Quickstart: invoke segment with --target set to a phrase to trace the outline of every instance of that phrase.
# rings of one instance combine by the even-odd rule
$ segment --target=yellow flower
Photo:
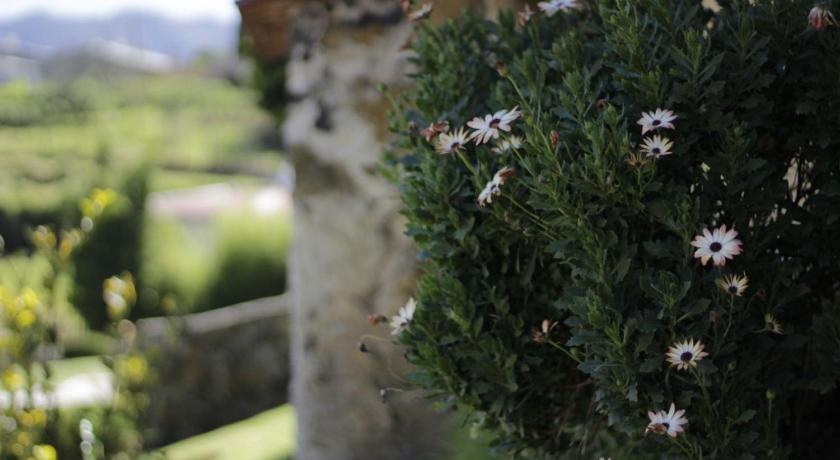
[[[35,409],[30,412],[33,418],[33,422],[35,426],[41,427],[46,425],[47,421],[47,412],[42,409]]]
[[[3,386],[6,390],[10,392],[14,392],[23,389],[25,382],[25,377],[21,371],[15,367],[10,367],[5,370],[2,375],[2,380]]]
[[[29,288],[24,288],[18,300],[24,308],[33,309],[37,307],[40,303],[40,299],[36,292]]]
[[[28,411],[23,410],[17,413],[17,419],[20,425],[24,428],[30,428],[34,426],[34,420],[32,416]]]
[[[107,306],[109,317],[113,320],[118,320],[126,316],[131,307],[133,307],[136,301],[136,290],[131,273],[124,273],[120,276],[114,276],[107,279],[103,282],[103,299]]]
[[[53,230],[48,227],[42,225],[37,227],[31,236],[32,242],[37,249],[51,249],[55,247],[56,243],[56,236]]]
[[[146,378],[148,371],[148,364],[145,358],[139,355],[134,355],[118,362],[117,369],[118,375],[122,376],[130,382],[135,384],[142,383]]]
[[[107,209],[110,206],[117,202],[119,196],[115,191],[108,189],[95,188],[88,197],[81,200],[80,204],[80,208],[84,216],[89,218],[94,219],[102,215]]]
[[[73,230],[63,232],[58,251],[61,261],[66,262],[69,258],[73,251],[82,241],[82,232],[78,229],[71,229]]]
[[[36,323],[37,318],[33,310],[27,309],[22,311],[16,315],[15,322],[18,328],[22,330],[27,329]]]
[[[50,445],[43,444],[41,445],[37,445],[33,447],[33,455],[36,460],[57,460],[58,457],[56,449]]]
[[[28,433],[24,431],[19,431],[16,436],[16,443],[25,449],[32,444],[32,436]]]

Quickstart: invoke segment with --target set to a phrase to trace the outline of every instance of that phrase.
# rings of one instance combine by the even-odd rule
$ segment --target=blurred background
[[[254,450],[253,439],[262,439],[251,458],[284,458],[294,451],[294,420],[286,404],[289,367],[285,306],[286,252],[292,229],[289,191],[294,177],[282,151],[277,120],[259,107],[259,95],[252,87],[253,63],[239,55],[240,16],[233,1],[69,0],[65,1],[5,0],[0,5],[0,231],[3,253],[0,264],[0,458],[135,458],[179,441],[170,451],[169,458],[242,458],[243,444]],[[201,439],[194,436],[220,428],[224,432]]]
[[[406,384],[391,366],[401,351],[390,342],[386,324],[372,336],[368,319],[392,316],[411,294],[415,273],[413,249],[404,237],[396,189],[377,172],[386,130],[386,106],[375,88],[381,80],[405,84],[402,47],[411,32],[397,1],[304,2],[281,0],[245,0],[242,14],[266,28],[268,37],[246,33],[240,23],[240,12],[233,0],[1,0],[0,5],[0,459],[313,459],[438,458],[458,460],[489,458],[477,433],[469,434],[456,414],[444,423],[420,395],[402,395]],[[297,232],[297,274],[287,277],[294,210]],[[296,297],[286,294],[287,280],[296,280]],[[441,5],[453,13],[470,1]],[[294,16],[285,6],[306,3]],[[341,24],[327,34],[324,24]]]

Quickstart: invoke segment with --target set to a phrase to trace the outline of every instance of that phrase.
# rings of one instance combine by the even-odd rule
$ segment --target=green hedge
[[[497,434],[496,447],[518,458],[715,458],[724,459],[831,458],[838,447],[840,292],[840,239],[840,90],[839,27],[808,28],[812,1],[720,1],[721,11],[702,9],[699,1],[651,0],[552,1],[542,6],[568,6],[550,16],[541,12],[519,27],[508,12],[496,24],[467,15],[440,27],[421,26],[413,45],[416,88],[406,95],[392,127],[399,133],[402,196],[410,235],[418,245],[424,273],[417,289],[418,308],[407,330],[397,337],[418,369],[409,376],[418,386],[473,410],[475,422]],[[440,143],[474,118],[518,107],[522,114],[490,144],[464,143],[449,154]],[[695,257],[697,234],[724,226],[736,229],[744,250],[723,264],[705,266]],[[675,111],[674,128],[645,133],[637,123],[643,113],[659,108]],[[691,363],[686,370],[668,363],[665,352],[687,338],[703,342],[709,355],[676,353]],[[721,277],[746,274],[750,284],[740,296],[717,287]],[[673,142],[671,155],[657,157],[643,147],[657,135]],[[689,421],[685,427],[677,416],[661,420],[673,402]],[[502,149],[513,134],[522,137],[520,148]],[[837,11],[837,2],[823,2]]]
[[[142,167],[128,175],[120,189],[122,193],[113,204],[107,206],[102,214],[96,217],[87,216],[83,218],[82,229],[86,230],[85,219],[90,219],[90,227],[82,244],[73,252],[74,280],[74,288],[70,301],[77,308],[92,329],[101,329],[107,325],[109,320],[102,294],[103,281],[108,278],[126,272],[135,274],[140,272],[142,235],[148,182],[148,168]],[[132,313],[133,317],[143,317],[142,309],[137,309]],[[142,285],[142,279],[138,284]]]

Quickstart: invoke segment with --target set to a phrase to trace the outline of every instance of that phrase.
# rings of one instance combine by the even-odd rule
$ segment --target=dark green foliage
[[[840,109],[840,29],[811,30],[806,23],[812,3],[804,1],[726,1],[718,13],[701,8],[700,1],[648,0],[591,0],[584,8],[516,27],[510,13],[494,24],[468,15],[438,28],[422,27],[414,44],[417,86],[392,126],[399,137],[402,192],[410,234],[418,244],[425,271],[417,289],[418,309],[410,328],[399,337],[418,369],[411,377],[418,385],[474,410],[475,419],[498,434],[498,448],[526,458],[715,458],[720,459],[833,458],[839,445],[840,312]],[[526,140],[520,151],[497,156],[488,146],[471,145],[460,155],[438,155],[418,131],[433,121],[446,120],[455,129],[475,117],[518,106],[525,114],[513,127]],[[673,139],[675,154],[634,166],[627,161],[642,140],[637,122],[641,112],[661,107],[677,112],[676,129],[657,132]],[[724,224],[737,229],[745,251],[722,268],[702,267],[689,243],[703,229]],[[689,428],[676,441],[656,434],[644,435],[648,411],[665,409],[673,402],[687,413]],[[670,369],[663,356],[670,345],[687,337],[702,340],[710,354],[694,373]],[[480,208],[475,199],[495,172],[506,165],[518,171],[488,207]],[[744,297],[731,297],[714,284],[720,275],[747,274],[751,284]],[[557,321],[546,344],[534,341],[531,334],[544,320]],[[783,336],[765,331],[765,314],[773,314],[784,326]]]
[[[287,59],[283,58],[268,62],[257,59],[254,59],[254,68],[251,84],[259,95],[259,106],[274,116],[277,120],[282,119],[286,105],[290,102],[290,97],[286,89],[286,75]],[[253,45],[249,36],[244,33],[244,29],[240,27],[239,42],[239,53],[244,56],[254,58]]]
[[[139,273],[143,225],[148,183],[148,168],[142,167],[129,174],[120,190],[122,197],[95,220],[92,230],[88,232],[84,241],[73,253],[73,265],[74,287],[71,302],[78,310],[92,329],[101,329],[108,324],[107,310],[102,295],[103,281],[108,278],[126,272],[134,274]],[[144,316],[141,307],[132,313],[135,318]]]
[[[277,119],[282,119],[286,105],[289,103],[289,96],[286,90],[286,60],[279,60],[281,61],[267,63],[261,62],[256,62],[252,79],[252,85],[260,95],[259,102],[260,107],[272,114]]]

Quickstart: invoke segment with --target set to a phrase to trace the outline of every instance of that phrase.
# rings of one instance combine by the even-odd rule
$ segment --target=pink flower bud
[[[832,13],[826,8],[819,6],[815,6],[809,11],[808,20],[809,26],[818,31],[820,31],[830,25],[834,25],[836,22]]]

